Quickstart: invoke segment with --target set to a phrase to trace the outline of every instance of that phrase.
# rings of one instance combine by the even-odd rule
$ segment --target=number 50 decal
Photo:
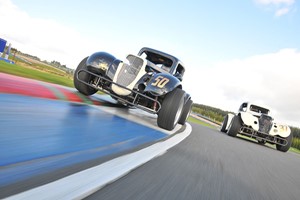
[[[155,82],[150,85],[155,86],[156,86],[160,88],[163,88],[169,81],[169,79],[161,76],[158,76],[155,80]]]

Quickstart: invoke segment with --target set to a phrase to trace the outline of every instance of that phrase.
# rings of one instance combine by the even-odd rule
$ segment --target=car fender
[[[89,56],[86,62],[87,69],[93,73],[109,77],[112,80],[115,73],[121,61],[117,59],[112,55],[106,52],[96,52]]]
[[[285,138],[289,136],[291,133],[291,128],[290,130],[289,126],[281,124],[275,123],[273,123],[272,127],[269,133],[271,135],[278,135]]]
[[[231,113],[226,114],[228,115],[227,123],[226,126],[225,131],[227,131],[228,130],[233,118],[234,118],[235,115]]]
[[[152,95],[157,96],[161,96],[166,94],[172,91],[176,88],[182,88],[180,80],[170,74],[162,73],[156,73],[150,80],[147,85],[144,91],[146,92],[150,92]],[[187,98],[186,102],[188,100]]]
[[[259,125],[258,118],[247,112],[240,112],[240,114],[243,124],[244,124],[251,127],[255,130],[258,131],[259,129]]]

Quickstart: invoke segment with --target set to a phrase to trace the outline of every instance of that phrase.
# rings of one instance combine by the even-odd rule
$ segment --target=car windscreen
[[[250,108],[251,111],[263,114],[269,114],[269,109],[264,108],[259,106],[253,105],[251,105]]]
[[[153,63],[157,65],[161,65],[166,67],[167,68],[171,68],[171,67],[173,63],[174,62],[170,59],[166,57],[165,56],[150,52],[144,52],[146,55],[146,59]]]

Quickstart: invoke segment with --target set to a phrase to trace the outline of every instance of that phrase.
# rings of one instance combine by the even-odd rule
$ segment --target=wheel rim
[[[182,102],[178,110],[177,111],[176,116],[175,114],[174,126],[177,124],[181,115],[183,107],[183,103]]]

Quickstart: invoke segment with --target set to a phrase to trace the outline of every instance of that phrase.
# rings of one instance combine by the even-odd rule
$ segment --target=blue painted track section
[[[167,137],[167,134],[149,128],[108,113],[94,107],[82,104],[60,101],[42,99],[16,95],[4,94],[0,94],[0,186],[6,185],[57,169],[63,167],[105,156],[131,149],[140,145]]]

